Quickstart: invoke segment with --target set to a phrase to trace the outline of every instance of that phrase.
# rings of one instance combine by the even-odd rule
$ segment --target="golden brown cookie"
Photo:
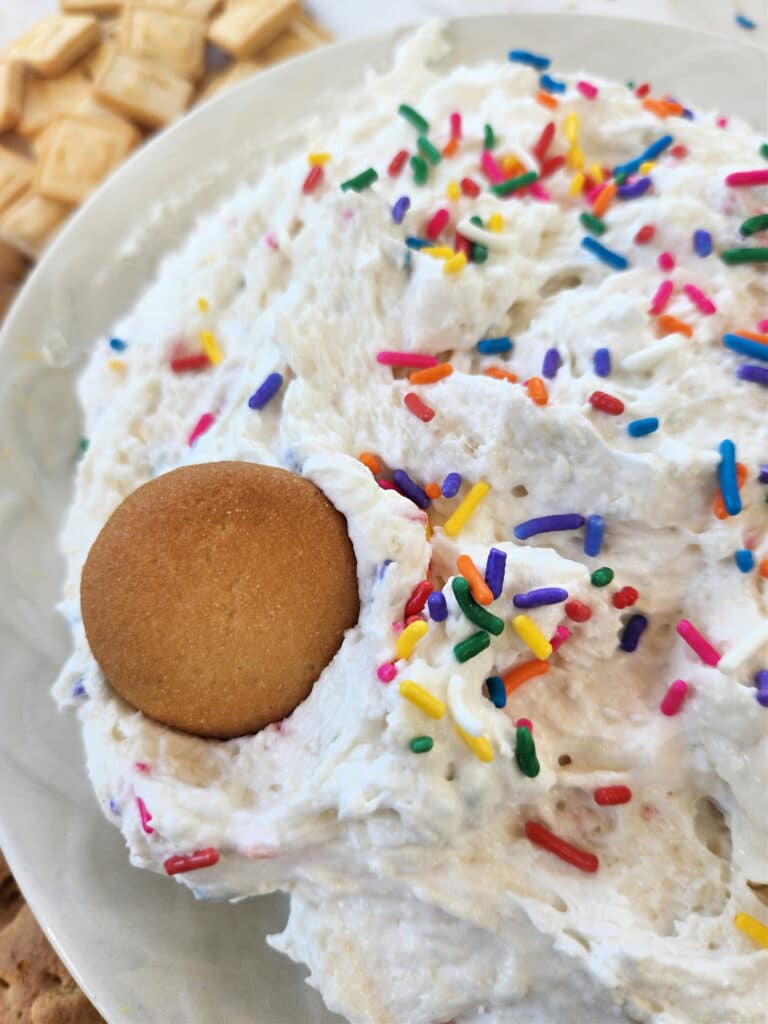
[[[344,519],[320,490],[304,478],[283,470],[245,462],[219,462],[180,468],[157,478],[132,493],[113,513],[90,550],[81,578],[81,609],[89,645],[107,680],[126,701],[157,721],[200,736],[226,738],[251,733],[285,717],[304,699],[341,644],[345,630],[356,624],[359,608],[356,562]]]

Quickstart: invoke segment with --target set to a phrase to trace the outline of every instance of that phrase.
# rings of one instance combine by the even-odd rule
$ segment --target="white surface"
[[[258,148],[243,152],[241,126],[247,117],[254,139],[268,140],[271,124],[281,124],[318,102],[315,83],[332,78],[341,87],[351,85],[367,59],[381,60],[389,47],[382,43],[349,46],[343,58],[328,49],[259,78],[187,120],[127,165],[69,226],[29,283],[2,336],[0,428],[5,457],[0,466],[4,521],[3,578],[12,582],[1,609],[0,636],[4,652],[4,673],[0,696],[0,721],[15,724],[2,735],[0,783],[1,841],[34,909],[97,1004],[113,1024],[247,1024],[304,1024],[325,1019],[317,1000],[298,982],[301,977],[262,945],[263,933],[281,927],[282,902],[272,898],[233,907],[195,904],[175,886],[129,869],[119,837],[102,821],[85,778],[74,721],[56,714],[47,687],[68,647],[63,627],[51,610],[61,584],[55,537],[68,496],[79,427],[69,362],[84,353],[93,339],[119,316],[148,277],[158,256],[184,231],[197,211],[258,166]],[[639,70],[651,66],[661,82],[704,106],[722,97],[723,106],[745,109],[740,97],[763,71],[760,57],[730,45],[637,25],[629,35],[610,23],[525,18],[501,26],[493,22],[468,23],[461,32],[458,59],[498,56],[500,40],[533,40],[566,70],[585,65],[597,73],[620,78],[630,64]],[[116,262],[115,239],[125,239],[146,214],[146,194],[173,196],[165,215]],[[202,182],[196,157],[205,152],[238,152],[237,166],[208,167]],[[45,344],[54,367],[32,362],[24,354]],[[764,101],[751,92],[751,117],[765,129]],[[725,72],[716,85],[709,71],[715,64]],[[76,264],[69,258],[74,245],[81,254]],[[84,295],[83,279],[93,285]],[[50,334],[54,324],[64,337]]]

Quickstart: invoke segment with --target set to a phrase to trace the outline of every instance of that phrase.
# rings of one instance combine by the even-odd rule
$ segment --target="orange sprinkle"
[[[658,317],[657,322],[662,334],[680,333],[689,338],[693,336],[693,327],[689,324],[669,314],[663,314]]]
[[[488,605],[492,603],[493,599],[493,594],[469,555],[463,554],[458,557],[457,562],[457,567],[460,573],[465,579],[469,583],[472,595],[477,602],[482,605]]]
[[[539,377],[533,377],[528,380],[527,385],[528,393],[531,399],[537,404],[543,406],[547,404],[548,400],[548,392],[544,381]]]
[[[721,493],[718,491],[713,503],[713,512],[718,519],[725,520],[728,516]],[[737,461],[736,466],[737,484],[739,491],[748,477],[748,467],[744,464]]]
[[[507,697],[513,692],[531,679],[546,674],[549,670],[549,662],[534,659],[514,667],[502,676]]]
[[[457,151],[458,147],[458,139],[454,138],[451,138],[442,149],[442,155],[446,157],[454,156]]]
[[[375,477],[381,472],[382,466],[381,460],[375,455],[367,451],[361,453],[358,457],[360,462],[364,464],[371,472]]]
[[[764,578],[768,578],[768,557],[762,559],[759,565],[758,570],[760,575]]]
[[[616,194],[618,187],[617,182],[609,182],[602,188],[593,205],[592,209],[593,215],[600,218],[604,216],[613,200]]]
[[[761,344],[768,345],[768,335],[758,333],[749,331],[735,330],[737,331],[732,332],[739,336]]]
[[[536,100],[542,105],[550,109],[556,109],[559,105],[557,99],[550,94],[543,90],[539,90],[536,95]]]
[[[682,116],[684,109],[680,104],[673,101],[661,99],[655,99],[650,97],[643,100],[643,108],[663,119],[671,116]]]
[[[515,156],[510,154],[503,157],[501,163],[502,170],[509,178],[526,172],[526,167]]]
[[[436,382],[449,376],[453,373],[453,366],[449,363],[445,363],[412,372],[409,376],[410,383],[415,384],[427,384]]]
[[[495,366],[491,366],[484,369],[483,374],[498,380],[504,380],[513,383],[518,381],[517,375],[500,367]]]
[[[440,485],[434,482],[431,482],[425,485],[424,490],[427,495],[430,499],[434,500],[440,497],[442,492]]]

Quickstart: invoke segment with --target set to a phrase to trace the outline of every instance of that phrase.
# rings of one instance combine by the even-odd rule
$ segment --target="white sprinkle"
[[[468,217],[457,224],[457,232],[468,240],[482,245],[489,249],[493,249],[505,251],[519,247],[519,239],[507,234],[488,231],[471,222]]]
[[[717,667],[720,671],[729,674],[734,672],[764,645],[768,644],[768,620],[759,624],[743,637],[720,658]]]
[[[665,357],[684,347],[686,343],[690,344],[687,339],[679,335],[674,335],[646,348],[632,353],[623,359],[621,365],[624,369],[643,370],[653,367]]]
[[[469,711],[464,701],[464,684],[461,677],[456,675],[450,678],[447,690],[447,704],[454,720],[470,737],[480,737],[483,733],[483,726],[479,719]]]

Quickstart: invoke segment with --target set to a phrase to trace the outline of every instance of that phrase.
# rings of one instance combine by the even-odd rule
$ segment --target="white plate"
[[[277,895],[233,905],[196,903],[188,892],[166,879],[130,868],[120,834],[102,818],[85,776],[75,715],[57,713],[48,688],[68,650],[67,633],[53,610],[63,574],[55,540],[70,493],[79,435],[79,415],[72,388],[78,364],[95,339],[115,321],[149,279],[160,256],[179,241],[199,212],[256,172],[260,161],[287,145],[292,123],[310,110],[338,112],[344,101],[319,94],[318,83],[332,85],[337,97],[360,80],[365,66],[385,64],[392,50],[392,35],[329,47],[257,77],[185,119],[127,163],[70,223],[29,280],[0,337],[0,646],[3,653],[0,706],[0,843],[33,909],[77,980],[111,1024],[302,1024],[332,1021],[314,992],[302,983],[303,973],[266,947],[263,935],[282,926],[286,913],[285,899]],[[678,29],[610,19],[529,15],[462,19],[451,23],[456,46],[449,63],[505,58],[506,48],[523,45],[554,56],[557,69],[589,71],[610,77],[648,79],[697,106],[735,111],[766,130],[765,55],[750,47]],[[146,224],[149,208],[163,198],[163,211]],[[49,360],[32,362],[28,353],[46,348]],[[228,155],[215,164],[211,155]]]

